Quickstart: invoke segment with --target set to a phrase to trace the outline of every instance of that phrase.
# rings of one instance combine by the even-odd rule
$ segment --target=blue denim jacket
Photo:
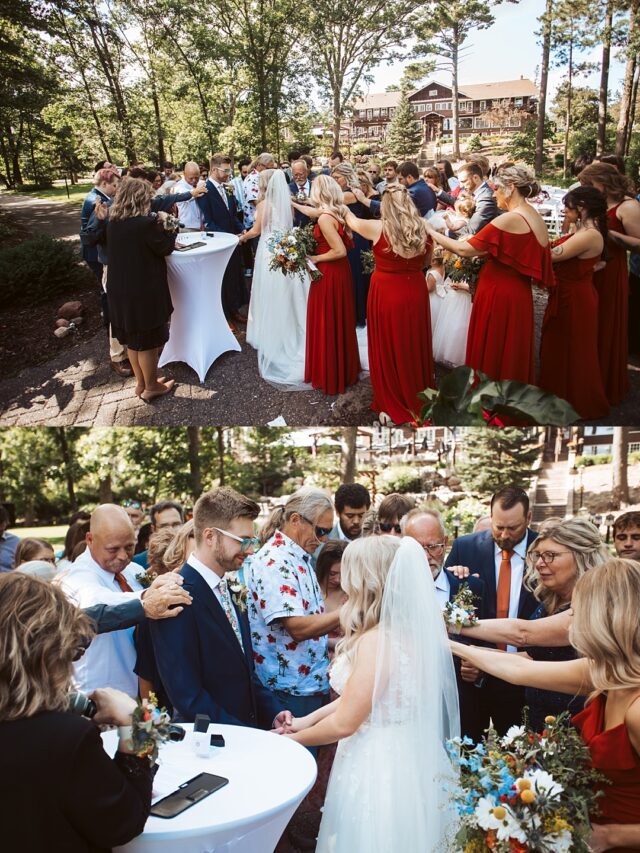
[[[98,190],[95,186],[86,196],[83,202],[81,212],[81,229],[86,228],[88,224],[95,207],[96,200],[99,198],[104,201],[109,205],[111,201],[110,197]],[[99,258],[99,247],[93,247],[82,245],[82,255],[83,259],[89,262],[93,262],[106,263]]]

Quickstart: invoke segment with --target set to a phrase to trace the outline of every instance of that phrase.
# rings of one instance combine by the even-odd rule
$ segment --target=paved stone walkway
[[[79,242],[80,218],[80,206],[75,204],[36,198],[30,196],[3,192],[0,196],[0,207],[15,218],[20,224],[35,233],[43,233],[59,239],[64,239]]]

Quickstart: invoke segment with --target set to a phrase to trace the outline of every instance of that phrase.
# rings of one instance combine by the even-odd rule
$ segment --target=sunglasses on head
[[[385,533],[389,533],[393,530],[396,534],[401,534],[401,527],[399,523],[393,524],[394,523],[379,522],[379,526],[381,531]]]

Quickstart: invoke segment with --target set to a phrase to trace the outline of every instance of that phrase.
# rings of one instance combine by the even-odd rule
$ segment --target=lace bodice
[[[332,663],[329,675],[330,684],[332,688],[338,695],[342,695],[343,691],[352,671],[352,667],[347,655],[343,654],[336,657]]]

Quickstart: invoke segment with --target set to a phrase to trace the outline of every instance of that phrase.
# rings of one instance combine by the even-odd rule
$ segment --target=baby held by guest
[[[475,210],[475,203],[473,199],[469,197],[461,197],[455,202],[454,211],[447,210],[443,214],[443,219],[447,226],[449,232],[448,236],[458,239],[468,237],[468,223]]]

